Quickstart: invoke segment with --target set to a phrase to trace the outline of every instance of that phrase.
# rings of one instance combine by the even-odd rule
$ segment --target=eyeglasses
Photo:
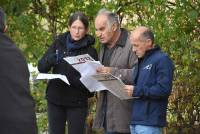
[[[74,31],[78,31],[77,30],[81,32],[85,31],[85,28],[83,27],[79,27],[73,26],[69,28]]]

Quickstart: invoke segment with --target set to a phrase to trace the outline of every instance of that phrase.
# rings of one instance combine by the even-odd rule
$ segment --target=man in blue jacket
[[[158,46],[154,46],[154,36],[151,30],[146,27],[140,26],[131,32],[130,40],[133,47],[132,50],[135,52],[139,59],[133,74],[133,85],[126,85],[124,89],[126,90],[129,95],[138,98],[134,100],[132,109],[131,126],[131,134],[162,134],[162,129],[166,124],[166,114],[168,102],[168,97],[170,96],[172,87],[173,73],[174,67],[173,63],[169,57],[163,52],[161,50]]]

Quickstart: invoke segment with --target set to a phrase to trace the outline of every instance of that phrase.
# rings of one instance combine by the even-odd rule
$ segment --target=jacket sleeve
[[[53,65],[49,63],[47,59],[48,57],[49,56],[54,54],[55,52],[55,47],[54,42],[48,49],[42,57],[38,62],[38,68],[39,72],[44,73],[46,73],[50,71],[52,66],[53,66]]]
[[[164,57],[160,59],[156,67],[156,83],[154,84],[147,82],[147,84],[141,85],[137,85],[134,87],[133,96],[138,97],[138,96],[141,97],[155,99],[168,98],[168,97],[171,93],[173,77],[173,74],[174,66],[171,60],[166,56],[164,56]]]
[[[129,54],[130,53],[128,58],[127,61],[127,67],[123,69],[120,69],[116,67],[113,67],[112,70],[111,74],[112,74],[117,77],[121,79],[124,83],[129,84],[133,84],[132,77],[133,72],[136,64],[138,60],[137,59],[137,55],[136,57],[135,52],[134,54],[130,48]]]

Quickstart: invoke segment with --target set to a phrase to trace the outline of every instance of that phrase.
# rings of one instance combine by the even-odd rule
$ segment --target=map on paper
[[[102,73],[104,74],[99,74],[91,76],[94,78],[107,88],[110,92],[116,96],[121,99],[132,99],[133,97],[128,96],[128,94],[123,89],[125,85],[121,80],[121,79],[118,78],[109,73]]]

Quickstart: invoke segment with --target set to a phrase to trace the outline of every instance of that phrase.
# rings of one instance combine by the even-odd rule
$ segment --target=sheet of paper
[[[84,63],[71,65],[77,70],[77,71],[81,73],[81,76],[80,81],[88,88],[90,92],[100,91],[102,90],[106,90],[106,88],[99,82],[92,77],[92,75],[96,74],[96,70],[98,67],[102,67],[103,65],[98,61],[89,61]]]
[[[87,54],[81,55],[71,57],[67,57],[63,59],[68,62],[70,64],[79,72],[80,72],[82,77],[89,76],[95,74],[96,74],[96,70],[98,67],[102,67],[103,66],[99,61],[95,61],[90,55]]]
[[[70,85],[70,84],[66,76],[65,75],[57,74],[49,74],[43,73],[39,73],[36,78],[37,79],[39,80],[44,79],[54,79],[58,78],[62,80],[69,85]]]
[[[133,97],[128,96],[128,94],[123,89],[125,85],[121,80],[121,79],[118,78],[109,73],[103,73],[101,74],[97,74],[92,76],[93,78],[99,82],[109,91],[114,95],[123,100],[126,99],[133,99]]]
[[[77,64],[71,65],[79,72],[80,72],[82,77],[83,77],[92,76],[90,75],[96,74],[96,70],[98,67],[102,67],[103,65],[98,61],[89,61],[81,64]]]
[[[104,90],[108,90],[107,89],[106,87],[102,85],[103,84],[93,78],[89,76],[87,77],[81,77],[80,80],[88,89],[90,92],[100,91]]]

